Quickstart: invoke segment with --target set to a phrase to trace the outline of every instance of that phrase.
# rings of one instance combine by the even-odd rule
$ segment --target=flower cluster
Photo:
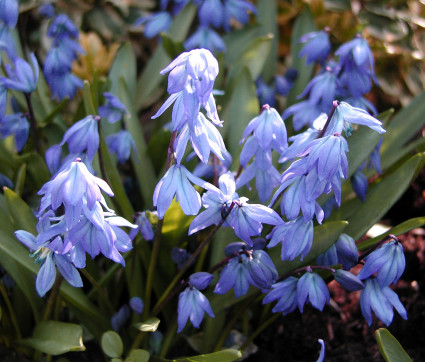
[[[47,35],[53,39],[51,48],[47,54],[43,69],[46,80],[50,87],[53,99],[56,97],[61,100],[66,97],[73,98],[77,90],[83,86],[83,81],[72,73],[72,64],[79,54],[85,54],[83,49],[76,40],[79,35],[78,29],[69,17],[64,14],[60,14],[53,19],[48,29]]]
[[[37,276],[36,287],[41,297],[52,287],[56,274],[55,266],[65,279],[73,286],[81,287],[83,283],[76,268],[84,268],[86,263],[86,252],[93,258],[100,253],[112,260],[125,266],[125,261],[119,252],[126,252],[133,247],[129,236],[119,227],[123,226],[132,228],[136,226],[118,216],[107,206],[101,190],[110,196],[114,194],[106,182],[92,175],[81,160],[77,158],[42,187],[38,194],[43,195],[38,213],[39,221],[37,227],[38,234],[35,236],[23,230],[18,230],[15,234],[18,239],[34,252],[32,256],[36,257],[36,262],[41,262],[41,267]],[[63,210],[63,214],[58,215]]]

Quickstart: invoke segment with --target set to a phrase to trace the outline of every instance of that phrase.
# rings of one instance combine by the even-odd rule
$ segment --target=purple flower
[[[242,143],[252,132],[258,143],[265,153],[273,147],[277,152],[281,153],[285,151],[288,146],[287,141],[287,133],[285,125],[281,117],[275,109],[266,104],[262,108],[260,115],[251,120],[247,127],[245,129],[242,138]]]
[[[341,234],[337,241],[325,252],[317,257],[317,264],[324,266],[330,266],[338,264],[342,264],[345,270],[349,270],[358,263],[358,250],[356,246],[355,242],[353,238],[346,234]]]
[[[55,9],[53,5],[48,3],[46,4],[42,4],[39,9],[39,14],[47,18],[52,18],[55,14]]]
[[[360,171],[356,171],[351,178],[351,182],[353,189],[358,197],[364,202],[366,199],[366,194],[368,187],[368,180],[366,176]]]
[[[249,14],[250,12],[254,14],[257,12],[255,6],[251,3],[244,0],[224,0],[224,8],[223,27],[228,33],[230,30],[231,19],[235,19],[240,23],[244,25],[249,21]]]
[[[136,21],[134,25],[136,26],[144,24],[145,25],[144,29],[144,33],[146,38],[150,39],[154,37],[163,32],[167,31],[171,25],[172,21],[172,17],[169,13],[165,11],[161,11],[151,15],[140,18]]]
[[[180,333],[186,324],[189,318],[194,327],[199,328],[200,325],[204,317],[205,311],[210,317],[214,318],[214,314],[212,310],[209,301],[198,289],[188,287],[179,295],[178,310],[178,328],[177,332]]]
[[[130,308],[138,314],[142,314],[142,313],[144,309],[144,304],[143,300],[139,297],[135,296],[137,297],[132,297],[129,302]]]
[[[394,307],[403,319],[407,320],[407,313],[404,307],[400,301],[396,293],[387,286],[381,287],[378,281],[374,278],[365,279],[365,288],[362,290],[360,298],[360,304],[362,313],[366,320],[369,326],[372,324],[372,309],[376,315],[385,325],[389,326],[392,322],[394,314],[393,309]]]
[[[284,111],[282,115],[282,119],[285,120],[291,116],[293,116],[293,122],[294,130],[297,131],[307,124],[311,126],[312,122],[318,117],[319,117],[322,112],[320,108],[316,105],[310,103],[308,99],[295,104],[291,106]]]
[[[199,272],[192,274],[189,278],[189,284],[193,287],[199,290],[202,290],[208,287],[214,278],[212,274],[204,272]]]
[[[212,24],[216,28],[220,27],[222,23],[223,19],[223,10],[224,12],[223,6],[220,0],[197,0],[196,2],[198,6],[198,15],[200,23],[204,28],[208,27]]]
[[[373,54],[366,40],[359,35],[357,35],[354,39],[340,46],[335,53],[335,55],[339,56],[339,61],[342,67],[348,62],[346,61],[354,60],[354,63],[360,68],[367,70],[373,70],[374,66],[374,59]]]
[[[275,87],[267,85],[261,77],[259,77],[256,82],[257,91],[256,89],[256,91],[260,104],[267,104],[273,107],[276,103],[275,98]]]
[[[12,28],[16,26],[19,13],[19,4],[18,0],[0,0],[0,20],[8,26]]]
[[[17,54],[17,48],[12,34],[11,29],[7,24],[3,23],[0,20],[0,65],[1,63],[1,53],[3,49],[6,53],[7,53],[8,57],[12,60],[16,58]]]
[[[66,142],[68,143],[68,147],[70,152],[75,153],[86,151],[88,156],[89,160],[93,159],[98,149],[99,145],[98,123],[101,117],[97,116],[89,115],[84,118],[76,123],[70,128],[66,131],[61,142],[61,146]]]
[[[46,150],[45,155],[45,160],[51,174],[51,175],[55,175],[59,170],[61,166],[62,149],[60,145],[56,144],[57,145],[53,145]]]
[[[335,271],[334,276],[335,280],[344,288],[349,291],[356,291],[360,290],[364,288],[364,285],[358,277],[348,271],[340,269],[339,269]]]
[[[30,59],[31,57],[32,66],[24,60],[20,58],[16,58],[13,62],[13,69],[10,64],[5,64],[6,71],[8,75],[8,78],[4,77],[0,77],[0,82],[3,83],[3,86],[9,89],[20,91],[24,93],[30,93],[35,91],[37,85],[39,74],[39,68],[37,60],[34,54],[31,52]]]
[[[16,113],[2,117],[0,115],[0,133],[3,139],[8,136],[14,135],[16,146],[17,151],[20,152],[26,144],[28,138],[30,125],[28,120],[25,114],[21,113]]]
[[[107,137],[106,142],[110,151],[115,154],[118,158],[120,163],[123,163],[130,158],[132,148],[136,153],[136,146],[131,133],[125,130],[120,131]]]
[[[49,27],[47,33],[49,37],[54,38],[63,37],[67,37],[78,38],[79,30],[68,16],[64,14],[58,14],[52,22]]]
[[[365,258],[366,263],[358,275],[359,279],[365,279],[376,273],[378,273],[376,279],[380,286],[384,287],[397,282],[403,273],[405,268],[406,263],[402,245],[399,241],[391,240],[389,242],[383,245]]]
[[[52,98],[56,97],[60,100],[64,99],[64,98],[68,97],[72,99],[77,91],[79,89],[83,87],[83,81],[72,73],[65,73],[63,74],[46,74],[46,79],[48,83],[52,93]]]
[[[171,257],[172,261],[176,264],[178,269],[180,270],[186,262],[190,256],[191,255],[187,250],[176,247],[173,247],[171,251]]]
[[[187,215],[195,215],[198,213],[201,206],[201,199],[199,194],[190,183],[190,181],[199,186],[204,188],[209,189],[213,186],[193,175],[183,166],[179,164],[175,164],[169,168],[169,169],[157,185],[154,192],[153,199],[154,206],[157,206],[159,219],[163,218],[175,195],[183,211]]]
[[[195,49],[188,52],[182,53],[165,68],[159,73],[163,75],[169,72],[168,85],[167,89],[169,93],[177,93],[183,90],[188,82],[192,83],[199,100],[201,104],[206,104],[212,91],[215,79],[218,74],[218,62],[208,49]]]
[[[152,225],[149,219],[146,215],[146,212],[138,212],[136,215],[134,222],[138,227],[131,230],[129,234],[129,236],[133,241],[139,231],[144,239],[148,241],[149,241],[153,240],[154,236],[154,231],[153,233]],[[157,216],[156,214],[155,212],[155,216]]]
[[[382,134],[386,132],[382,127],[382,122],[372,116],[364,110],[362,109],[350,106],[347,102],[340,102],[336,109],[334,114],[325,133],[325,135],[336,133],[341,134],[343,130],[351,127],[351,123],[362,125],[366,126],[379,133]]]
[[[19,241],[34,252],[30,255],[36,258],[35,263],[41,263],[41,266],[37,274],[36,287],[38,293],[42,298],[52,287],[56,277],[56,267],[68,283],[75,287],[81,287],[83,286],[81,278],[77,270],[70,261],[69,257],[65,254],[61,254],[56,251],[62,249],[63,245],[60,237],[56,237],[52,242],[40,243],[38,241],[32,234],[23,230],[17,230],[15,235]]]
[[[204,48],[209,50],[212,52],[223,52],[226,50],[226,46],[223,40],[217,32],[212,29],[207,27],[199,26],[195,33],[194,33],[185,41],[184,46],[186,50],[192,50],[198,48]]]
[[[293,260],[301,254],[301,261],[308,254],[312,246],[314,230],[312,220],[305,222],[301,216],[294,220],[275,226],[272,231],[267,237],[267,239],[271,239],[268,248],[275,247],[278,243],[282,243],[281,260]]]
[[[118,312],[114,314],[111,318],[111,325],[113,330],[117,332],[125,325],[130,316],[130,311],[127,305],[125,304],[120,308]]]
[[[250,252],[250,256],[249,260],[247,264],[249,274],[253,285],[259,288],[264,289],[270,289],[276,281],[278,277],[278,273],[275,266],[272,261],[269,255],[265,251],[261,250],[255,250]]]
[[[110,196],[113,196],[113,192],[105,181],[94,176],[90,173],[84,163],[78,159],[73,162],[64,170],[59,173],[50,181],[44,185],[38,194],[44,195],[41,201],[40,214],[45,211],[48,206],[51,205],[52,210],[56,210],[64,203],[65,209],[69,208],[74,219],[79,217],[85,201],[89,210],[92,210],[97,202],[102,200],[101,189]]]
[[[283,96],[287,96],[294,85],[294,83],[298,76],[298,71],[294,68],[288,68],[284,75],[285,76],[276,75],[275,78],[275,84],[276,92],[281,95]]]
[[[235,297],[238,298],[244,295],[248,292],[250,284],[253,284],[248,269],[248,257],[243,254],[238,256],[231,259],[223,269],[220,274],[220,278],[215,287],[214,293],[222,295],[229,291],[229,290],[233,288]]]
[[[99,115],[102,117],[107,119],[109,123],[114,123],[122,119],[126,115],[128,114],[127,108],[125,106],[117,97],[110,93],[107,92],[103,93],[106,101],[105,104],[99,107]]]
[[[331,48],[328,31],[324,30],[321,31],[311,32],[304,35],[298,41],[305,44],[299,54],[300,57],[306,56],[307,59],[306,62],[308,64],[315,62],[323,63],[329,55]]]
[[[305,304],[309,302],[313,307],[321,311],[322,311],[326,303],[329,303],[330,296],[326,284],[322,278],[318,274],[311,271],[307,271],[297,282],[297,301],[299,309],[302,313]]]
[[[280,282],[276,283],[272,285],[272,289],[264,298],[262,303],[265,304],[275,301],[278,302],[272,310],[273,313],[282,313],[285,315],[292,312],[296,309],[297,305],[297,290],[298,278],[291,276]]]

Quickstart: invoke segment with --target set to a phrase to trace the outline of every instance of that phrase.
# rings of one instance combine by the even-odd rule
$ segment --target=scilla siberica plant
[[[121,52],[109,81],[94,79],[92,88],[72,73],[72,62],[85,52],[79,43],[79,30],[67,15],[55,13],[53,6],[45,10],[47,35],[52,41],[40,71],[36,54],[21,58],[12,37],[18,18],[18,1],[0,1],[0,52],[4,70],[0,79],[0,131],[2,138],[13,137],[2,149],[14,151],[13,159],[21,162],[18,173],[7,173],[16,183],[17,195],[6,187],[1,198],[0,216],[13,222],[12,239],[6,222],[0,233],[6,244],[0,248],[0,262],[15,279],[36,312],[40,308],[29,289],[28,276],[35,274],[35,292],[41,297],[48,296],[43,318],[35,313],[36,329],[30,342],[21,335],[12,311],[10,319],[19,341],[44,353],[59,354],[37,344],[43,328],[56,325],[59,315],[67,321],[57,328],[78,328],[72,321],[79,320],[100,343],[108,357],[119,358],[125,350],[134,361],[150,353],[165,356],[176,333],[185,336],[195,348],[193,329],[202,329],[203,345],[198,351],[207,352],[231,345],[229,340],[241,315],[254,325],[257,318],[245,312],[257,301],[266,306],[261,314],[258,331],[275,319],[261,320],[268,314],[304,313],[310,306],[322,312],[332,298],[327,285],[332,279],[347,291],[360,293],[360,308],[368,326],[373,323],[373,314],[386,325],[392,324],[395,309],[402,318],[407,319],[407,311],[391,287],[399,280],[406,266],[402,243],[392,234],[355,244],[365,231],[364,226],[347,227],[346,219],[355,226],[356,218],[338,207],[351,203],[353,213],[368,202],[370,186],[378,193],[379,182],[370,184],[371,166],[380,174],[389,166],[380,162],[381,135],[387,133],[372,104],[364,97],[378,81],[374,72],[374,59],[366,40],[359,35],[332,52],[329,28],[306,34],[298,40],[303,44],[300,54],[308,64],[315,64],[317,72],[298,97],[303,100],[288,107],[280,115],[276,95],[287,96],[297,80],[298,71],[289,67],[284,76],[274,77],[274,88],[255,74],[256,93],[262,103],[258,113],[240,133],[228,134],[233,118],[221,120],[221,109],[233,101],[233,93],[248,87],[237,83],[246,71],[255,73],[255,66],[234,67],[228,72],[230,85],[218,75],[223,62],[211,52],[223,52],[227,48],[218,31],[230,32],[233,26],[242,26],[261,12],[248,0],[224,0],[160,1],[158,13],[140,18],[135,24],[143,25],[146,38],[152,38],[171,27],[174,18],[192,6],[199,19],[197,31],[174,49],[187,49],[168,64],[161,59],[160,77],[167,76],[168,99],[157,107],[157,94],[143,100],[153,108],[155,122],[170,121],[146,148],[135,108],[135,100],[124,69],[118,62],[129,55]],[[26,166],[30,174],[45,172],[37,186],[40,202],[28,197],[33,213],[21,198]],[[152,167],[148,153],[156,153],[156,141],[167,137],[168,148],[164,167]],[[68,99],[78,100],[84,99],[71,118],[64,121],[57,116]],[[224,140],[237,136],[241,154],[230,153]],[[212,357],[224,361],[240,357],[239,352],[231,350]],[[360,150],[355,137],[360,133],[374,142]],[[4,255],[17,259],[16,254],[27,257],[12,266]],[[15,187],[9,178],[0,173],[0,181],[8,187]],[[324,359],[325,343],[321,338],[319,362]],[[28,224],[17,217],[20,212],[35,223]],[[48,102],[60,101],[57,108],[46,106]],[[353,271],[355,265],[363,265],[357,276]],[[48,97],[40,89],[47,81]],[[71,345],[66,351],[83,347]],[[217,91],[217,83],[227,91]],[[354,200],[354,191],[362,201]],[[66,301],[70,309],[61,308]],[[243,350],[253,337],[242,345]]]

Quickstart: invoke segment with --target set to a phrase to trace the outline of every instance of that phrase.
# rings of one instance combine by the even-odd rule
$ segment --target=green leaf
[[[26,173],[27,167],[25,163],[20,166],[20,167],[17,174],[15,184],[15,191],[17,195],[21,196],[24,190],[24,186],[26,177]]]
[[[237,30],[233,31],[223,36],[223,40],[225,43],[227,49],[232,49],[225,54],[227,65],[230,66],[238,61],[242,57],[243,53],[250,43],[255,40],[258,36],[259,32],[261,28],[257,25],[249,25]]]
[[[164,48],[170,58],[173,59],[175,58],[183,52],[185,51],[185,49],[182,42],[180,40],[179,42],[175,41],[171,38],[169,34],[165,33],[161,33],[162,44]]]
[[[119,357],[122,355],[123,351],[123,343],[120,336],[115,332],[110,330],[110,331],[105,332],[102,336],[101,341],[101,346],[104,353],[108,356],[112,358],[115,357]]]
[[[291,67],[295,68],[298,72],[298,76],[292,89],[287,98],[287,104],[288,106],[297,102],[296,97],[304,90],[311,78],[315,64],[306,65],[306,61],[305,58],[300,58],[298,55],[304,44],[299,43],[298,41],[301,36],[309,32],[315,31],[316,29],[313,16],[309,7],[307,5],[297,18],[293,28],[291,39]]]
[[[132,156],[132,161],[137,179],[144,202],[144,207],[148,208],[152,206],[152,197],[156,184],[155,171],[147,151],[147,147],[143,130],[141,126],[135,109],[134,108],[134,103],[131,99],[130,95],[130,91],[127,87],[122,78],[121,79],[119,85],[119,95],[121,100],[126,107],[130,116],[123,118],[127,129],[132,135],[136,145],[137,153],[136,157]]]
[[[212,353],[195,356],[176,359],[175,361],[179,362],[183,362],[187,361],[188,362],[229,362],[234,361],[242,357],[241,351],[233,349],[228,349]]]
[[[383,358],[388,362],[409,362],[413,361],[405,351],[398,341],[386,328],[381,328],[376,331],[376,335],[375,335],[377,342],[379,350]]]
[[[134,97],[136,90],[136,82],[137,78],[136,71],[136,59],[134,51],[132,46],[129,42],[125,42],[119,49],[116,55],[113,63],[111,68],[109,72],[109,80],[111,81],[111,85],[110,92],[115,95],[120,97],[121,101],[120,88],[120,82],[123,81],[127,88],[129,97],[131,103],[134,104]]]
[[[240,73],[239,76],[234,78],[228,89],[225,96],[229,101],[223,106],[222,118],[225,120],[223,130],[223,136],[227,138],[226,144],[229,152],[233,155],[239,154],[240,149],[239,142],[241,139],[245,128],[252,118],[258,115],[259,111],[259,105],[253,80],[250,71],[245,66]],[[230,91],[230,95],[226,94]]]
[[[36,233],[36,224],[37,222],[32,210],[30,208],[13,190],[4,187],[4,192],[5,198],[9,213],[12,219],[15,230],[25,230],[30,232],[34,234]]]
[[[425,217],[416,217],[418,218],[413,218],[403,222],[380,235],[370,239],[366,240],[358,245],[358,248],[360,251],[365,250],[371,247],[390,234],[397,236],[401,235],[413,229],[421,227],[425,224]]]
[[[261,74],[264,81],[267,82],[271,80],[275,76],[276,72],[278,55],[279,31],[277,21],[277,5],[276,0],[259,0],[257,3],[257,19],[261,24],[259,32],[260,35],[264,35],[271,34],[272,38],[269,52],[267,57],[264,62],[264,66]]]
[[[424,126],[425,122],[424,113],[425,115],[425,91],[414,98],[408,106],[403,108],[396,114],[387,127],[387,132],[384,137],[383,143],[381,149],[381,158],[382,166],[384,169],[391,165],[398,156],[398,153],[409,140]]]
[[[267,35],[255,38],[244,50],[241,57],[236,61],[234,66],[229,76],[229,83],[233,77],[238,77],[241,70],[245,67],[250,71],[251,76],[253,80],[256,80],[259,76],[264,66],[267,59],[267,55],[270,53],[273,36],[273,34],[269,33]]]
[[[83,84],[83,98],[85,110],[87,115],[95,115],[98,113],[94,105],[90,84],[86,79]]]
[[[134,327],[143,332],[155,332],[157,329],[159,325],[160,321],[158,318],[154,317],[151,318],[143,322],[135,324]]]
[[[137,82],[136,91],[137,96],[135,100],[136,104],[135,105],[136,111],[140,111],[144,107],[150,104],[152,97],[156,94],[158,94],[158,87],[165,77],[160,75],[159,72],[168,65],[171,60],[168,56],[164,48],[161,43],[158,47],[143,71],[143,72]],[[196,6],[193,4],[189,4],[178,14],[168,32],[175,41],[183,41],[188,33],[189,28],[196,13]]]
[[[141,349],[134,349],[136,350],[132,350],[129,355],[125,360],[125,362],[148,362],[150,357],[150,355],[148,351]]]
[[[369,189],[366,201],[363,204],[359,199],[354,199],[345,205],[345,207],[335,212],[335,217],[344,217],[344,213],[347,211],[352,214],[347,218],[349,225],[345,231],[348,235],[352,236],[355,240],[359,239],[363,234],[381,218],[402,195],[409,186],[419,171],[425,163],[425,154],[417,154],[404,163],[396,170],[385,177]]]
[[[51,355],[58,355],[72,351],[83,351],[87,348],[83,345],[82,337],[83,331],[80,325],[55,321],[46,321],[37,324],[34,330],[32,338],[25,339],[18,341],[18,343],[35,349],[41,352]]]

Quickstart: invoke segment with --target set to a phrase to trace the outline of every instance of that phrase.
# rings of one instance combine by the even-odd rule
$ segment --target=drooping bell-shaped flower
[[[272,285],[272,289],[264,298],[262,303],[265,304],[275,301],[278,302],[272,310],[273,313],[283,313],[283,315],[290,313],[296,309],[297,305],[297,284],[299,279],[291,276],[280,282],[276,283]]]
[[[6,64],[5,67],[8,77],[0,77],[0,83],[2,83],[4,87],[22,92],[28,94],[34,92],[37,86],[38,79],[39,75],[39,68],[37,60],[34,54],[32,52],[30,56],[31,60],[31,65],[24,60],[20,58],[16,58],[13,62],[13,68],[10,64]]]
[[[339,270],[336,270],[334,274],[333,274],[336,281],[345,289],[349,291],[356,291],[360,290],[364,288],[364,285],[358,277],[348,271],[341,269],[337,269]]]
[[[326,284],[322,278],[318,274],[311,271],[307,271],[298,281],[297,286],[297,300],[298,306],[302,314],[305,303],[309,302],[313,307],[321,311],[324,309],[325,304],[329,303],[330,297]]]
[[[329,55],[331,49],[331,45],[328,32],[326,30],[311,32],[304,35],[298,41],[305,44],[299,54],[300,58],[306,56],[306,63],[309,64],[313,62],[323,63]]]

